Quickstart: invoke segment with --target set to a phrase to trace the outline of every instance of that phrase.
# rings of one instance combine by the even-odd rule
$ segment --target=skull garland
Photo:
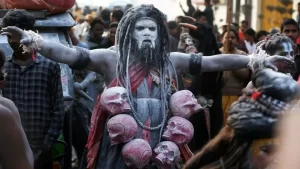
[[[110,113],[110,115],[115,115],[119,114],[123,112],[130,112],[131,110],[130,106],[127,100],[127,98],[126,89],[122,87],[113,87],[105,90],[102,95],[100,101],[102,107]]]
[[[144,168],[149,162],[152,156],[152,150],[148,142],[142,139],[134,139],[125,145],[122,149],[122,155],[126,165],[131,168],[135,168],[140,169]]]
[[[164,132],[162,137],[166,140],[171,141],[178,145],[187,144],[192,140],[194,133],[194,129],[192,123],[182,117],[176,116],[169,119],[166,131]]]
[[[187,119],[193,114],[197,112],[202,109],[201,105],[197,103],[197,100],[191,92],[187,90],[182,90],[173,94],[170,99],[170,109],[173,116],[179,116]]]
[[[179,161],[180,157],[180,153],[179,149],[177,145],[170,141],[166,141],[159,143],[155,149],[154,148],[153,160],[159,168],[164,169],[174,168],[172,167]]]
[[[137,135],[138,131],[138,127],[136,122],[132,116],[124,114],[120,114],[113,117],[107,122],[107,127],[111,141],[111,145],[115,145],[117,144],[129,142],[131,140]]]

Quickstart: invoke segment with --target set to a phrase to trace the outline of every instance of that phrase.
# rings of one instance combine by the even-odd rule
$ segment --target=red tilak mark
[[[297,81],[298,83],[299,85],[300,83],[300,76],[299,76]]]
[[[36,61],[36,57],[35,52],[36,51],[32,50],[32,58],[35,62]]]
[[[252,97],[255,101],[261,94],[261,92],[256,92],[252,94]]]
[[[150,141],[150,130],[144,129],[143,129],[141,137],[143,139],[149,143]],[[144,125],[148,127],[150,127],[151,121],[150,122],[150,117],[148,117],[148,118]]]

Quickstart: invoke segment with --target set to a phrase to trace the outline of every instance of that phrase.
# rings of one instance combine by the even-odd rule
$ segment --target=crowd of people
[[[143,5],[130,8],[109,10],[100,8],[98,12],[76,8],[71,14],[78,23],[67,32],[74,46],[71,48],[56,42],[48,41],[35,32],[33,15],[23,10],[11,10],[3,17],[1,25],[1,34],[7,36],[8,42],[13,51],[12,56],[6,56],[0,51],[1,83],[2,97],[0,98],[1,134],[0,168],[7,169],[43,169],[52,168],[52,153],[51,149],[63,131],[66,124],[59,62],[66,64],[74,71],[74,88],[85,91],[95,101],[91,103],[77,101],[72,111],[77,115],[94,108],[91,117],[87,116],[90,125],[86,134],[75,134],[81,130],[74,125],[75,135],[74,140],[81,140],[74,144],[78,161],[77,167],[92,169],[160,168],[165,169],[185,168],[185,169],[208,168],[230,169],[234,168],[259,169],[272,168],[277,165],[283,167],[288,160],[284,155],[291,151],[288,143],[283,144],[277,136],[276,128],[283,112],[297,112],[300,95],[300,86],[297,82],[300,72],[300,62],[299,27],[298,22],[290,18],[283,21],[279,30],[274,29],[270,32],[264,30],[256,31],[250,27],[247,21],[224,26],[221,34],[212,24],[211,5],[207,4],[204,12],[191,7],[185,16],[179,16],[173,21],[167,21],[166,15],[151,5]],[[293,141],[292,135],[284,130],[279,135]],[[293,130],[292,124],[297,122],[283,123],[286,129]],[[277,147],[281,147],[278,157],[281,162],[277,163]],[[185,110],[174,113],[175,109]],[[175,116],[179,121],[172,121]],[[189,131],[187,126],[193,126]],[[167,137],[166,131],[171,131]]]

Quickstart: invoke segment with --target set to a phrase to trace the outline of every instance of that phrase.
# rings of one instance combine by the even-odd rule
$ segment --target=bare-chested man
[[[0,122],[1,126],[0,137],[0,169],[33,169],[33,155],[28,142],[24,131],[22,127],[20,117],[17,109],[15,105],[12,101],[0,96]],[[6,56],[4,54],[0,49],[0,66],[2,70]],[[4,78],[2,73],[1,78],[1,83],[3,83]]]
[[[203,72],[241,69],[256,61],[254,58],[236,55],[219,55],[207,57],[193,54],[177,53],[169,53],[169,39],[167,29],[164,24],[165,16],[157,9],[151,5],[144,5],[128,9],[119,24],[116,35],[116,51],[104,49],[98,49],[89,51],[81,48],[69,48],[61,44],[44,40],[37,33],[24,31],[15,27],[11,27],[3,28],[1,32],[12,37],[12,41],[20,42],[23,46],[25,51],[35,50],[44,56],[49,58],[55,61],[67,64],[74,68],[91,70],[101,74],[105,77],[105,82],[108,87],[118,86],[122,86],[127,89],[127,96],[132,112],[130,113],[138,124],[138,133],[136,138],[141,138],[148,141],[153,150],[162,140],[162,132],[168,119],[168,100],[174,89],[172,82],[176,82],[177,76],[189,73],[193,75],[197,75]],[[100,97],[98,97],[98,102],[95,107],[93,114],[90,134],[88,142],[88,168],[106,169],[110,169],[114,168],[123,169],[127,168],[121,153],[124,144],[120,144],[111,146],[108,132],[105,125],[108,117],[98,105]],[[273,64],[276,61],[283,61],[291,63],[290,59],[278,56],[271,56],[259,62],[265,66],[277,69]],[[151,160],[145,168],[150,168],[156,165]]]

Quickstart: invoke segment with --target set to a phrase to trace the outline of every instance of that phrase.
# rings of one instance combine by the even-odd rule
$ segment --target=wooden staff
[[[228,50],[229,37],[229,33],[231,28],[232,18],[232,0],[227,0],[227,31],[226,44],[224,44],[225,53],[226,53],[230,52]]]

